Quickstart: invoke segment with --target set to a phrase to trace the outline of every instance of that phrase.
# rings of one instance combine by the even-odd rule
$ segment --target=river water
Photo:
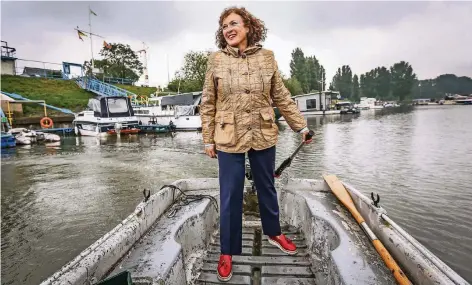
[[[67,137],[58,145],[23,147],[2,153],[1,175],[2,261],[1,284],[37,284],[49,276],[129,215],[142,199],[142,192],[145,188],[155,192],[163,185],[182,178],[197,177],[217,177],[217,161],[201,154],[201,133],[177,133],[175,137],[160,135],[115,138],[104,140],[88,137]],[[412,111],[364,111],[359,115],[313,117],[308,119],[309,125],[316,133],[314,142],[301,150],[286,174],[294,177],[320,179],[323,173],[335,174],[367,195],[371,192],[380,193],[380,203],[392,218],[467,280],[472,282],[472,174],[472,129],[470,125],[472,118],[472,106],[435,106],[418,108]],[[289,129],[285,122],[281,122],[277,156],[277,165],[295,149],[300,138]]]

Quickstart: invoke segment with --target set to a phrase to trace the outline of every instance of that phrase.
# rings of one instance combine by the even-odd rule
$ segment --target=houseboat
[[[166,126],[171,125],[175,126],[175,130],[180,131],[188,131],[201,130],[201,120],[199,112],[199,105],[201,101],[202,92],[193,92],[174,95],[160,96],[152,95],[145,104],[137,105],[133,106],[134,112],[138,120],[140,125],[162,125]]]
[[[342,110],[337,110],[334,105],[332,101],[340,98],[340,93],[336,91],[324,91],[320,92],[298,95],[292,97],[301,113],[305,116],[318,115],[327,115],[340,114]],[[282,117],[279,120],[281,121],[285,119]]]
[[[130,98],[121,96],[109,96],[105,97],[100,97],[96,99],[89,99],[88,105],[88,109],[77,114],[73,122],[74,130],[76,135],[87,136],[105,136],[119,134],[134,134],[139,132],[138,125],[138,120],[133,111]]]

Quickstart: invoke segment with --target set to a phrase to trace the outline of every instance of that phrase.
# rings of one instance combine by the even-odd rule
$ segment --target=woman
[[[222,281],[229,281],[232,276],[232,256],[242,254],[242,210],[245,173],[245,152],[248,154],[258,197],[263,233],[269,237],[268,241],[288,254],[296,254],[296,246],[281,233],[277,195],[274,185],[275,147],[278,137],[278,128],[274,121],[273,102],[277,106],[292,130],[299,132],[304,140],[308,131],[306,122],[284,85],[275,60],[273,52],[262,48],[260,44],[265,38],[267,32],[263,22],[256,18],[243,8],[232,7],[224,10],[219,19],[219,28],[216,34],[216,41],[220,50],[210,55],[205,80],[200,110],[202,121],[202,131],[206,154],[213,158],[218,158],[221,208],[220,221],[220,232],[221,254],[217,270],[218,278]]]

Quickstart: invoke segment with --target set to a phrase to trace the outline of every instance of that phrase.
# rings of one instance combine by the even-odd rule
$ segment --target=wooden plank
[[[239,256],[235,255],[233,258],[233,264],[253,265],[257,266],[268,265],[277,265],[275,266],[284,265],[298,265],[309,266],[311,265],[308,259],[304,257],[290,256],[279,256],[275,257],[263,256]],[[220,255],[218,254],[209,254],[205,259],[204,257],[204,262],[218,262]]]

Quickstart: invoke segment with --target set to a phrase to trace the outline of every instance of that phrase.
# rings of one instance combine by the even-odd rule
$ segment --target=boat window
[[[79,113],[78,116],[81,117],[79,116],[84,116],[84,113]]]
[[[307,99],[306,102],[306,108],[309,109],[316,109],[316,99]]]
[[[124,98],[108,98],[107,102],[108,104],[108,108],[110,113],[121,113],[126,112],[128,111],[128,107],[127,100]]]

